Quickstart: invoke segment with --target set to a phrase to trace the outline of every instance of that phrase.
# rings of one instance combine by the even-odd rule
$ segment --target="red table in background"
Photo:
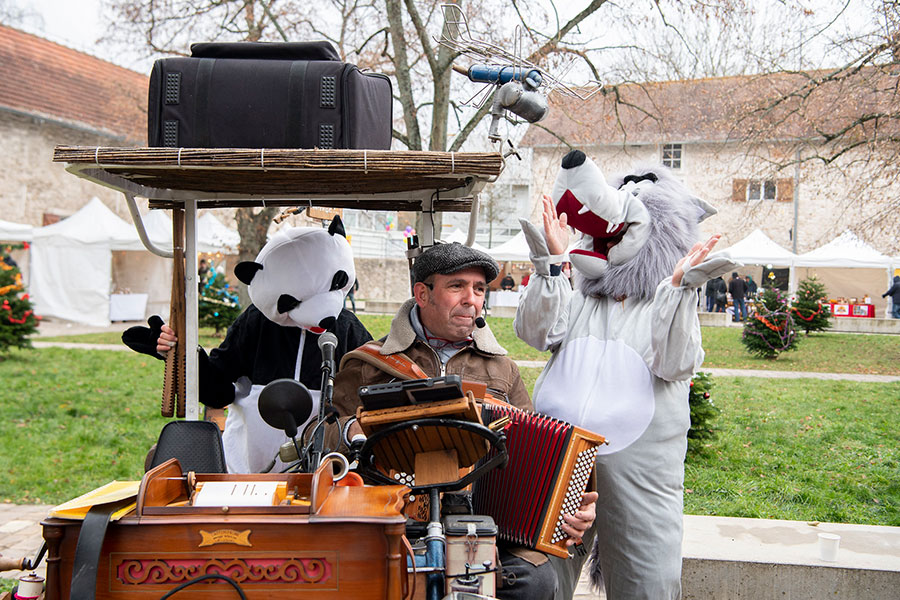
[[[838,317],[850,317],[875,318],[875,306],[871,304],[830,303],[829,306],[832,315]]]

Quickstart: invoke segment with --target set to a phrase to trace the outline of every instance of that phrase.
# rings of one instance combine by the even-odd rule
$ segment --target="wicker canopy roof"
[[[470,153],[357,150],[145,148],[86,147],[58,146],[54,152],[53,162],[66,162],[70,172],[108,187],[148,198],[152,208],[178,207],[187,199],[197,199],[199,208],[250,206],[263,204],[281,206],[303,204],[325,207],[414,211],[421,210],[423,200],[432,199],[434,211],[470,211],[473,196],[486,183],[495,179],[503,169],[503,159],[498,153]]]

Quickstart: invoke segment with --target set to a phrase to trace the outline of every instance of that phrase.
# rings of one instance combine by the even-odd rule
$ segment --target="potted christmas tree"
[[[802,328],[808,336],[811,331],[823,331],[831,327],[830,312],[823,304],[826,299],[825,286],[813,275],[801,281],[797,292],[796,299],[792,304],[791,308],[797,327]]]
[[[213,327],[217,335],[222,330],[228,328],[240,314],[241,309],[236,291],[230,288],[223,275],[217,272],[214,268],[210,268],[200,282],[201,287],[198,302],[198,319],[201,326]]]
[[[11,246],[0,247],[0,356],[7,353],[8,349],[13,347],[22,348],[31,348],[29,336],[36,333],[39,319],[34,313],[33,306],[28,295],[24,291],[21,272],[15,262],[10,256]]]
[[[690,455],[698,453],[706,442],[712,440],[715,436],[716,432],[712,425],[712,421],[720,411],[714,404],[711,398],[711,390],[713,386],[709,373],[699,372],[692,379],[690,383],[689,400],[691,425],[687,435],[688,448],[686,452]]]
[[[796,349],[798,342],[794,323],[787,300],[777,288],[766,288],[757,302],[757,312],[745,323],[742,338],[742,342],[750,353],[769,359],[776,359],[781,352]]]

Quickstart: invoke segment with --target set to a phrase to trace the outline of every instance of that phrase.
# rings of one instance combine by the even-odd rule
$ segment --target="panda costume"
[[[319,334],[329,330],[337,336],[335,363],[339,364],[343,355],[373,338],[352,312],[343,309],[344,298],[355,280],[353,256],[339,217],[335,217],[328,229],[306,227],[285,229],[273,235],[253,261],[240,262],[235,268],[235,275],[246,285],[252,302],[231,325],[222,344],[207,355],[201,348],[199,355],[199,399],[205,406],[229,409],[222,440],[229,473],[251,473],[263,471],[277,454],[280,446],[289,439],[281,430],[274,429],[262,420],[257,407],[259,394],[265,385],[277,379],[292,378],[304,384],[313,395],[313,415],[317,415],[321,377],[321,353],[317,344]],[[151,330],[153,354],[158,335]],[[137,349],[123,334],[123,341]],[[275,469],[284,465],[278,460]]]
[[[608,440],[595,461],[599,495],[595,525],[585,537],[586,544],[595,538],[591,572],[594,585],[604,585],[609,600],[634,599],[660,600],[680,598],[684,461],[689,420],[689,381],[704,360],[697,312],[698,286],[737,265],[723,254],[705,256],[715,242],[694,246],[698,222],[716,211],[691,193],[664,167],[638,170],[607,185],[599,168],[580,151],[570,152],[564,159],[551,196],[557,212],[567,217],[554,224],[549,201],[545,204],[545,230],[568,224],[582,234],[579,245],[568,252],[575,271],[575,291],[559,273],[560,256],[551,256],[544,232],[525,220],[521,221],[536,272],[521,297],[514,324],[517,335],[533,347],[553,353],[534,387],[534,409],[604,435]],[[563,597],[571,597],[584,559],[555,561]],[[672,274],[682,274],[676,288]]]

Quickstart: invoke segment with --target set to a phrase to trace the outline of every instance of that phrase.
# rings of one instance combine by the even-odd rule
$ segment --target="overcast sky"
[[[96,43],[105,34],[101,12],[101,0],[5,0],[8,5],[23,7],[37,15],[18,26],[25,30],[64,45],[93,55],[141,72],[149,72],[153,62],[149,59],[140,59],[121,52],[114,52]]]
[[[0,0],[0,4],[26,11],[32,16],[16,26],[51,40],[105,59],[140,72],[149,73],[153,60],[124,52],[120,49],[114,51],[96,43],[105,33],[103,24],[101,0]],[[839,3],[834,0],[805,0],[807,6],[817,7],[817,12],[824,18],[838,10],[844,0]],[[843,19],[854,20],[854,14],[864,8],[866,3],[859,0],[855,0],[854,9],[844,12]],[[814,48],[809,48],[808,52],[815,52]],[[778,0],[760,0],[764,2]],[[856,15],[857,20],[862,15]]]

